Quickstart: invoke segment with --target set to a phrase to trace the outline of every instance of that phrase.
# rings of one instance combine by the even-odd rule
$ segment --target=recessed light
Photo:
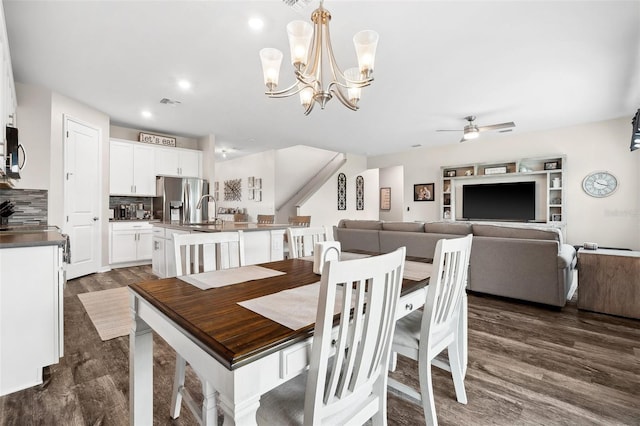
[[[251,29],[255,31],[261,31],[264,26],[264,22],[261,18],[257,17],[253,17],[249,19],[248,24]]]
[[[188,80],[182,79],[178,81],[178,86],[182,89],[186,90],[191,88],[192,84]]]
[[[141,113],[143,117],[147,118],[151,118],[152,117],[152,113],[151,112],[147,110],[143,110]]]

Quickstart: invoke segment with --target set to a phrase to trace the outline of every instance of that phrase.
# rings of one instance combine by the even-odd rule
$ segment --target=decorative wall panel
[[[338,202],[338,210],[346,210],[346,176],[344,173],[340,173],[338,176],[337,194],[338,196],[337,200]]]
[[[364,210],[364,178],[361,176],[357,176],[356,179],[356,210]]]

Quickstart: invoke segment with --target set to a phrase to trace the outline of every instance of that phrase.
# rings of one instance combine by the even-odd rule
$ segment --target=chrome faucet
[[[217,213],[217,205],[214,196],[211,194],[204,194],[206,195],[202,195],[198,202],[196,206],[197,209],[202,209],[202,206],[203,202],[206,198],[210,198],[213,200],[214,208],[214,224],[218,222]]]

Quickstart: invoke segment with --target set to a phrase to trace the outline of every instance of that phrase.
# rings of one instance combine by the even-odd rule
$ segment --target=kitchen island
[[[153,223],[153,244],[152,267],[153,273],[163,278],[176,276],[172,234],[179,234],[199,232],[230,232],[243,231],[245,248],[245,260],[247,265],[270,262],[284,259],[284,237],[287,228],[293,226],[288,224],[261,224],[250,222],[240,222],[220,221],[216,223],[208,222],[194,224],[172,223]]]
[[[0,396],[42,383],[42,373],[43,367],[58,363],[63,354],[63,293],[65,281],[63,265],[63,248],[67,240],[55,229],[31,229],[23,228],[0,230]]]

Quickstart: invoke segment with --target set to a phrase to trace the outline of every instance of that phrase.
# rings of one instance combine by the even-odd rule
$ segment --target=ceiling
[[[277,47],[285,53],[280,79],[281,89],[293,82],[285,26],[291,19],[308,19],[318,2],[294,9],[277,0],[249,1],[111,1],[45,1],[3,0],[15,80],[22,83],[40,85],[89,105],[109,115],[113,124],[173,135],[193,137],[215,134],[217,149],[238,155],[300,144],[363,155],[377,155],[408,150],[417,145],[457,144],[463,132],[436,132],[437,129],[462,129],[467,115],[477,115],[477,126],[513,121],[517,124],[511,135],[633,115],[640,104],[640,1],[326,1],[324,7],[332,13],[331,36],[338,64],[344,69],[357,65],[351,36],[361,29],[374,29],[380,34],[373,85],[363,90],[359,112],[350,111],[334,98],[323,111],[318,106],[306,117],[297,98],[270,99],[265,96],[258,51],[263,47]],[[260,32],[249,29],[248,18],[259,16],[265,21]],[[183,77],[192,82],[191,90],[180,89],[176,82]],[[159,104],[162,97],[180,101],[178,106]],[[141,117],[142,109],[152,112],[152,118]],[[485,133],[477,140],[464,143],[482,143]],[[489,137],[509,137],[497,132]]]

